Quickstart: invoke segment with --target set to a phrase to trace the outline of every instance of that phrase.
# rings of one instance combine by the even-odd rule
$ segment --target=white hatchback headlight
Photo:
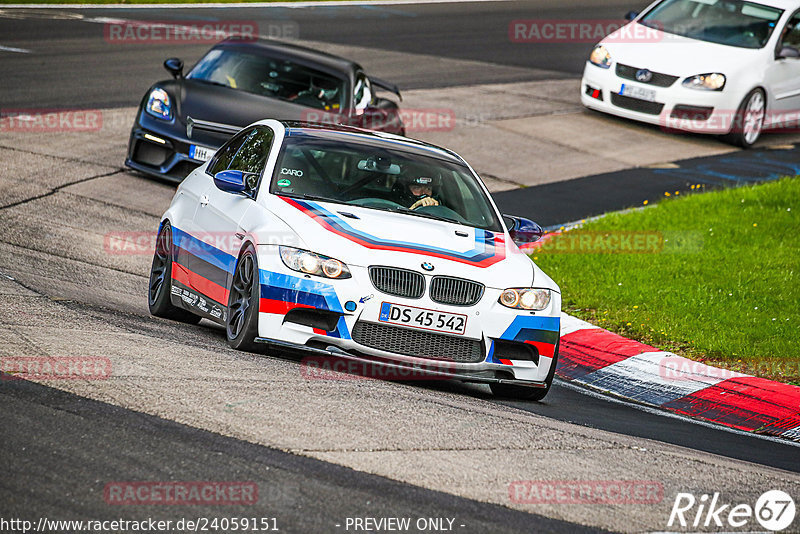
[[[499,297],[498,302],[507,307],[515,309],[536,310],[541,310],[545,308],[549,305],[551,298],[551,292],[549,289],[533,288],[510,288],[504,290]]]
[[[688,88],[701,90],[720,91],[724,88],[726,81],[725,75],[718,73],[709,73],[705,74],[700,74],[686,78],[682,83],[683,86]]]
[[[607,69],[610,67],[612,60],[610,54],[606,48],[601,45],[597,45],[592,51],[589,58],[590,62],[595,65],[602,68]]]
[[[150,94],[145,109],[146,112],[158,118],[168,120],[172,118],[172,111],[170,99],[168,93],[164,90],[160,88],[154,88]]]
[[[350,278],[351,274],[347,265],[336,259],[321,255],[305,250],[290,247],[280,246],[279,251],[282,261],[289,269],[300,272],[335,279],[341,279]]]

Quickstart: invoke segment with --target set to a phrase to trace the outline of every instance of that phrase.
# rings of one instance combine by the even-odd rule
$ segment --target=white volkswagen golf
[[[224,325],[231,347],[252,351],[260,343],[298,348],[327,356],[400,369],[425,368],[427,377],[489,383],[495,394],[541,400],[552,384],[558,354],[561,300],[559,287],[514,244],[536,241],[542,228],[525,218],[501,216],[481,180],[463,159],[451,151],[399,136],[343,127],[264,120],[243,129],[182,182],[161,221],[149,284],[149,303],[151,314],[195,323],[203,317]]]
[[[796,0],[657,0],[640,14],[630,13],[631,22],[608,36],[593,49],[585,67],[581,88],[581,102],[589,108],[619,116],[659,125],[667,129],[724,135],[727,141],[743,147],[751,146],[765,129],[789,127],[797,128],[800,123],[800,3]]]

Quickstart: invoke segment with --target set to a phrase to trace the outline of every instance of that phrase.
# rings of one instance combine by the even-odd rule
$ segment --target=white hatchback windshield
[[[756,49],[765,46],[775,27],[783,11],[780,9],[742,0],[664,0],[644,15],[638,22],[644,25],[670,33],[703,41],[744,48]]]

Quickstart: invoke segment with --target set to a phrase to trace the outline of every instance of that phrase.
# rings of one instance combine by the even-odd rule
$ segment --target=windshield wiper
[[[390,208],[390,211],[392,211],[410,214],[417,216],[459,224],[463,224],[462,222],[452,218],[446,217],[425,212],[421,212],[400,206],[396,208]]]
[[[215,81],[198,78],[189,78],[200,83],[212,85],[224,87],[231,88],[231,86],[227,84]]]

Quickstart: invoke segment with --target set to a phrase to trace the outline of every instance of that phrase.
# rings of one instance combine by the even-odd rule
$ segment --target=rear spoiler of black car
[[[399,89],[396,85],[381,79],[370,76],[369,77],[370,82],[374,85],[395,94],[399,97],[400,101],[402,101],[402,96]]]

